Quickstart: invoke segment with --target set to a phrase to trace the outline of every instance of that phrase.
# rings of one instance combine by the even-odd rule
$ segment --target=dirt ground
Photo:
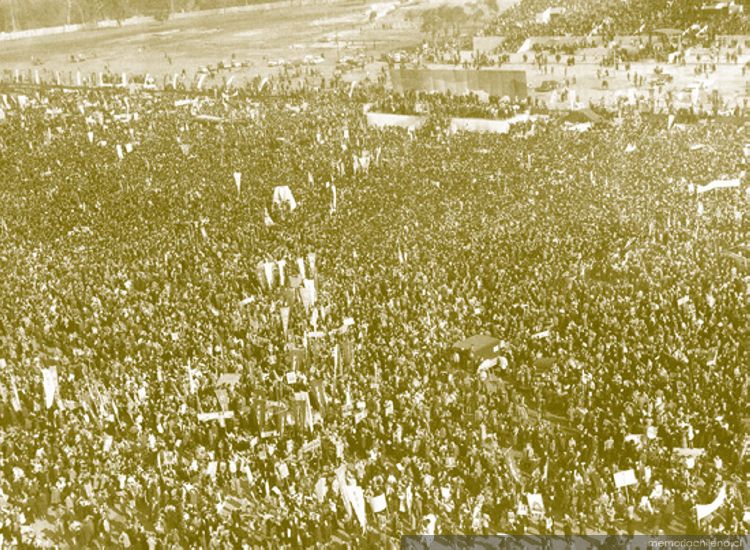
[[[381,52],[409,46],[421,40],[421,33],[399,15],[393,14],[368,22],[370,4],[350,1],[291,7],[282,7],[261,11],[208,16],[126,27],[81,32],[0,43],[0,69],[28,69],[33,67],[32,57],[41,60],[40,73],[44,74],[47,70],[65,73],[79,71],[84,75],[108,69],[115,73],[169,75],[185,70],[192,77],[199,66],[216,65],[219,61],[235,59],[249,64],[248,68],[234,72],[237,83],[245,76],[264,75],[280,69],[268,66],[268,61],[283,59],[287,61],[301,60],[307,55],[320,55],[326,60],[320,67],[324,73],[333,68],[338,57],[358,55],[359,51],[377,57]],[[85,56],[85,61],[71,62],[70,55]]]

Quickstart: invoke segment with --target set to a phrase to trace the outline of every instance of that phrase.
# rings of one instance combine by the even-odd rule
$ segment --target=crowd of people
[[[587,36],[596,35],[604,37],[605,42],[618,36],[640,34],[652,34],[663,29],[687,31],[694,25],[699,25],[695,32],[688,32],[682,37],[685,43],[703,44],[712,42],[716,35],[745,35],[750,33],[750,15],[741,11],[729,12],[728,5],[716,13],[706,9],[698,2],[678,2],[667,0],[634,0],[626,2],[607,0],[567,0],[555,3],[556,13],[546,21],[541,21],[537,18],[551,6],[547,0],[522,0],[496,17],[486,30],[487,34],[505,36],[507,47],[520,46],[529,36]]]
[[[515,102],[508,98],[472,93],[461,95],[446,93],[409,91],[404,93],[388,93],[371,104],[371,109],[378,112],[409,115],[430,115],[440,118],[460,117],[465,118],[496,119],[507,119],[524,112],[533,112],[537,114],[546,111],[540,104],[528,98]]]
[[[747,453],[749,330],[747,120],[674,126],[671,121],[622,111],[614,124],[575,134],[554,118],[517,128],[502,136],[450,131],[436,123],[419,130],[368,127],[362,108],[369,90],[345,86],[277,95],[269,82],[263,94],[192,98],[137,90],[4,91],[0,99],[0,257],[2,261],[0,324],[0,535],[5,544],[155,548],[210,548],[392,545],[402,534],[655,532],[744,533],[748,530]],[[456,354],[452,344],[481,333],[499,338],[495,362],[479,364]],[[418,98],[452,114],[479,107],[470,100],[437,95]],[[695,505],[718,504],[698,522]],[[735,182],[705,189],[714,180]]]

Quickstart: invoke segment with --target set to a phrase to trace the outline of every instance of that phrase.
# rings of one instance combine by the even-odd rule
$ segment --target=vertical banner
[[[237,191],[238,196],[240,195],[241,187],[241,180],[242,176],[241,172],[237,171],[235,171],[233,175]]]
[[[362,488],[356,485],[347,486],[347,489],[352,507],[359,522],[363,529],[365,529],[367,524],[365,512],[365,507],[364,494]]]
[[[332,195],[331,212],[335,212],[336,211],[337,203],[337,192],[335,184],[332,184],[331,187]]]
[[[285,283],[284,270],[286,263],[286,261],[282,259],[283,260],[278,260],[276,263],[279,273],[279,285],[283,287]]]
[[[352,505],[349,494],[347,490],[346,465],[342,465],[335,471],[338,488],[342,498],[347,515],[347,517],[351,517],[352,509]]]
[[[307,290],[311,305],[315,305],[317,300],[315,280],[313,279],[303,279],[303,287]]]
[[[58,379],[57,370],[55,366],[46,369],[42,369],[43,382],[45,398],[45,405],[47,409],[51,408],[54,403],[58,387]]]
[[[286,337],[288,334],[288,328],[289,320],[290,308],[286,306],[280,308],[281,319],[284,333]]]
[[[306,279],[306,275],[305,266],[303,258],[298,258],[297,263],[300,277],[303,279]]]
[[[127,87],[128,83],[127,73],[126,72],[122,72],[121,75],[121,86],[123,87]]]
[[[273,289],[274,277],[274,269],[275,265],[274,262],[264,262],[263,265],[266,282],[267,282],[269,289]]]
[[[17,388],[14,377],[12,380],[12,386],[11,390],[12,392],[11,399],[11,403],[15,412],[21,412],[21,404]]]

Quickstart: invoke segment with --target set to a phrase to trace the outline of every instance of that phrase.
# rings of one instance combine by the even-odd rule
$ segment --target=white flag
[[[242,176],[241,172],[235,171],[233,175],[238,195],[240,194],[241,188],[241,180]]]

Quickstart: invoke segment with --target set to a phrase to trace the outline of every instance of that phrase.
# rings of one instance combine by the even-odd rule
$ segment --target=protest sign
[[[545,512],[545,508],[542,495],[534,493],[527,493],[526,496],[528,505],[532,519],[536,521],[541,520],[544,516]]]
[[[370,499],[370,504],[371,508],[374,513],[378,513],[384,511],[387,506],[386,499],[384,493],[374,497]]]
[[[235,387],[239,382],[241,377],[240,373],[224,373],[217,379],[216,386],[228,386],[231,388]]]
[[[225,420],[230,419],[234,417],[234,411],[218,411],[220,412],[202,413],[197,414],[198,421],[203,422],[214,420]]]
[[[634,470],[631,469],[627,470],[614,473],[614,478],[615,486],[618,488],[626,487],[632,485],[637,484],[637,479],[636,479]]]

